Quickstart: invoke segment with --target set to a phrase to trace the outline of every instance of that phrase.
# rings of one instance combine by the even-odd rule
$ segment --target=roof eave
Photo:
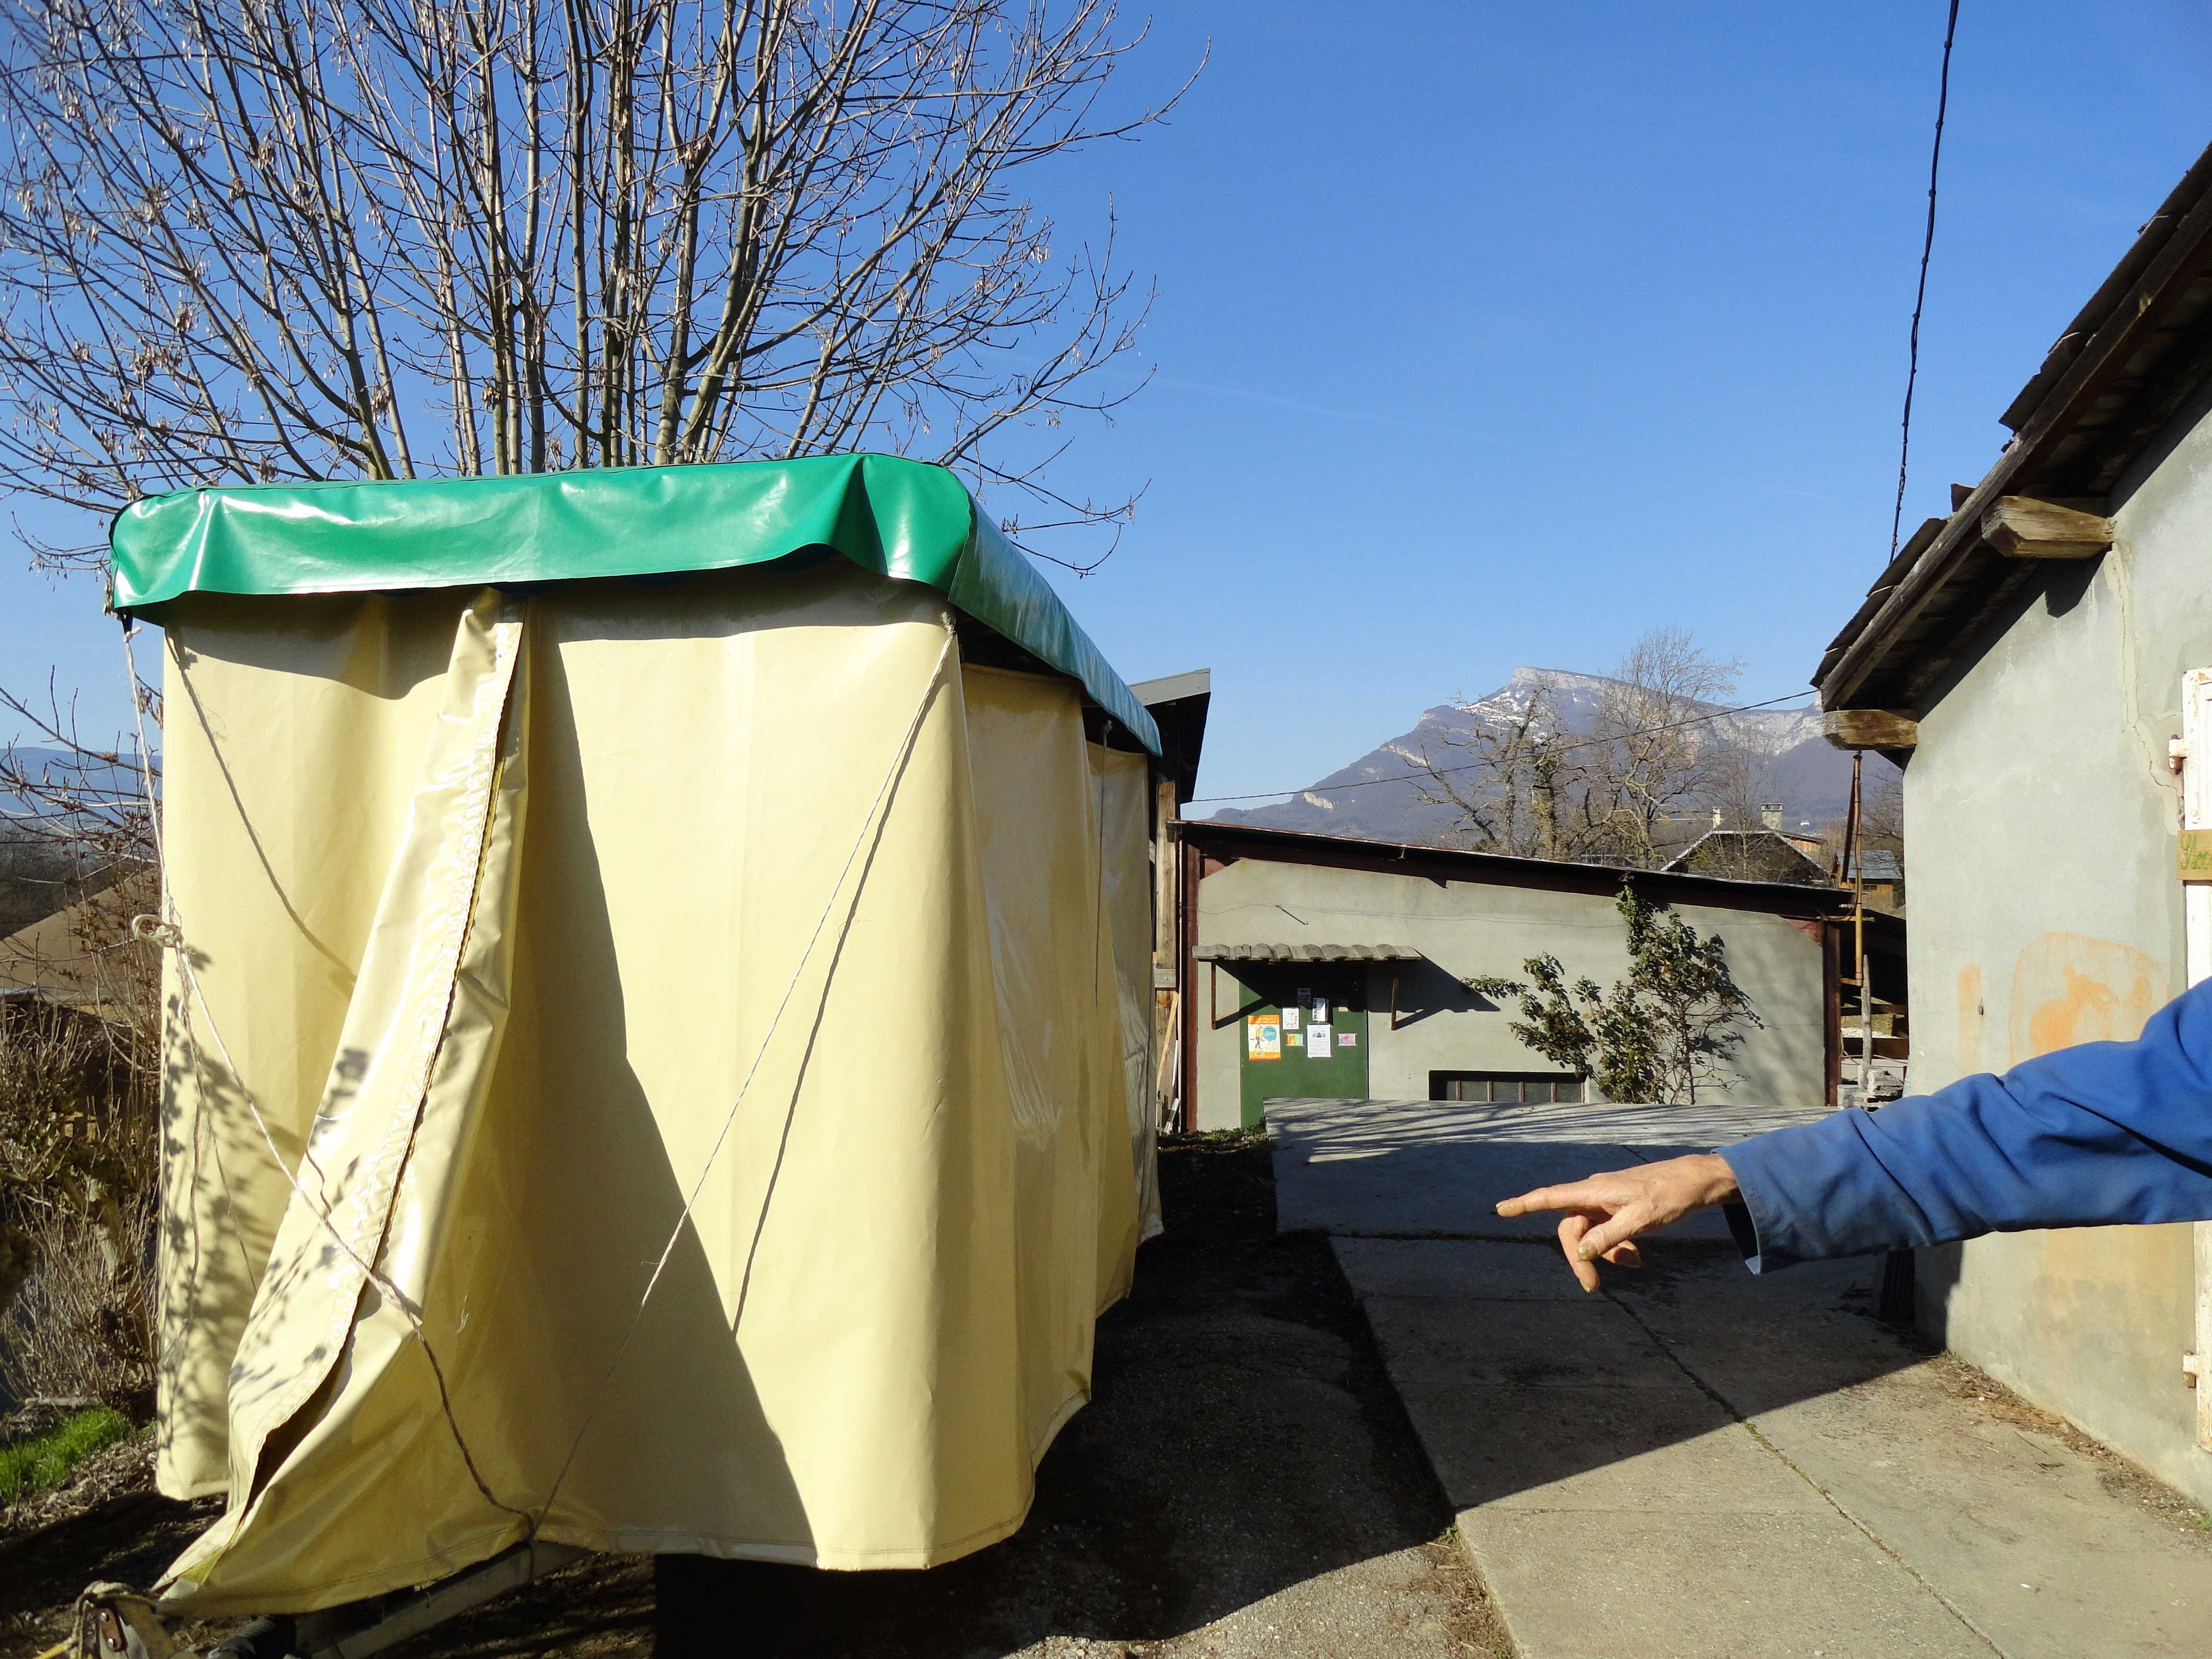
[[[2156,437],[2191,389],[2212,376],[2212,349],[2206,343],[2204,288],[2212,273],[2212,147],[2208,147],[2005,413],[2016,434],[1986,475],[1947,519],[1929,520],[1891,563],[1825,655],[1814,678],[1824,708],[1890,708],[1918,715],[1923,698],[1992,615],[2035,573],[2036,561],[2004,559],[1981,536],[1982,516],[2004,494],[2076,499],[2085,477],[2109,483]]]

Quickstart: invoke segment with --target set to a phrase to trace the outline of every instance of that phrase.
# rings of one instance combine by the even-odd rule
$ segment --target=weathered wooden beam
[[[2069,559],[2092,557],[2108,550],[2114,538],[2112,520],[2055,502],[2025,496],[2001,496],[1982,516],[1980,528],[1983,538],[2004,556],[2017,558]]]
[[[1823,735],[1831,744],[1840,749],[1912,750],[1917,746],[1917,720],[1892,711],[1865,709],[1827,710],[1823,716]]]

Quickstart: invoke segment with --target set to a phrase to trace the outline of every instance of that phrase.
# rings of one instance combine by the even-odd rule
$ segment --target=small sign
[[[1312,1000],[1309,1017],[1309,1023],[1325,1024],[1330,1022],[1330,1003],[1327,998],[1318,997]]]
[[[1358,1036],[1356,1032],[1346,1031],[1339,1034],[1337,1037],[1337,1044],[1340,1048],[1355,1048],[1358,1044]]]
[[[1282,1056],[1282,1030],[1279,1021],[1273,1015],[1254,1015],[1247,1018],[1247,1059],[1256,1061],[1279,1060]]]
[[[2179,876],[2183,882],[2212,882],[2212,830],[2185,830],[2180,832],[2179,854]]]
[[[1328,1059],[1333,1049],[1331,1028],[1325,1024],[1316,1024],[1308,1026],[1306,1035],[1309,1058]]]
[[[1297,1000],[1301,1006],[1308,1003],[1311,998],[1311,993],[1310,988],[1302,987],[1297,988]]]
[[[1289,1046],[1301,1046],[1304,1041],[1303,1032],[1296,1028],[1285,1028],[1283,1034],[1283,1042]]]

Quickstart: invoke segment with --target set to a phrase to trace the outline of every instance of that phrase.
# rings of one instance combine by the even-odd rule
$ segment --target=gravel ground
[[[1168,1233],[1140,1251],[1134,1294],[1100,1322],[1094,1401],[1066,1428],[1040,1468],[1038,1498],[1024,1530],[1006,1542],[930,1573],[825,1574],[744,1564],[672,1562],[659,1587],[648,1559],[595,1557],[396,1651],[405,1659],[477,1659],[529,1654],[570,1659],[705,1652],[833,1659],[1508,1659],[1511,1650],[1477,1580],[1447,1533],[1451,1518],[1325,1240],[1275,1235],[1272,1176],[1264,1145],[1208,1136],[1164,1146],[1161,1164]],[[84,1514],[0,1540],[0,1656],[28,1654],[53,1639],[68,1599],[91,1577],[147,1580],[204,1517],[141,1492],[107,1498]]]

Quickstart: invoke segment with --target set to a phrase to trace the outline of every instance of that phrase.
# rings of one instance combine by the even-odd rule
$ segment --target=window
[[[1510,1073],[1431,1072],[1429,1097],[1431,1100],[1492,1103],[1581,1103],[1587,1098],[1585,1079],[1571,1075]]]

